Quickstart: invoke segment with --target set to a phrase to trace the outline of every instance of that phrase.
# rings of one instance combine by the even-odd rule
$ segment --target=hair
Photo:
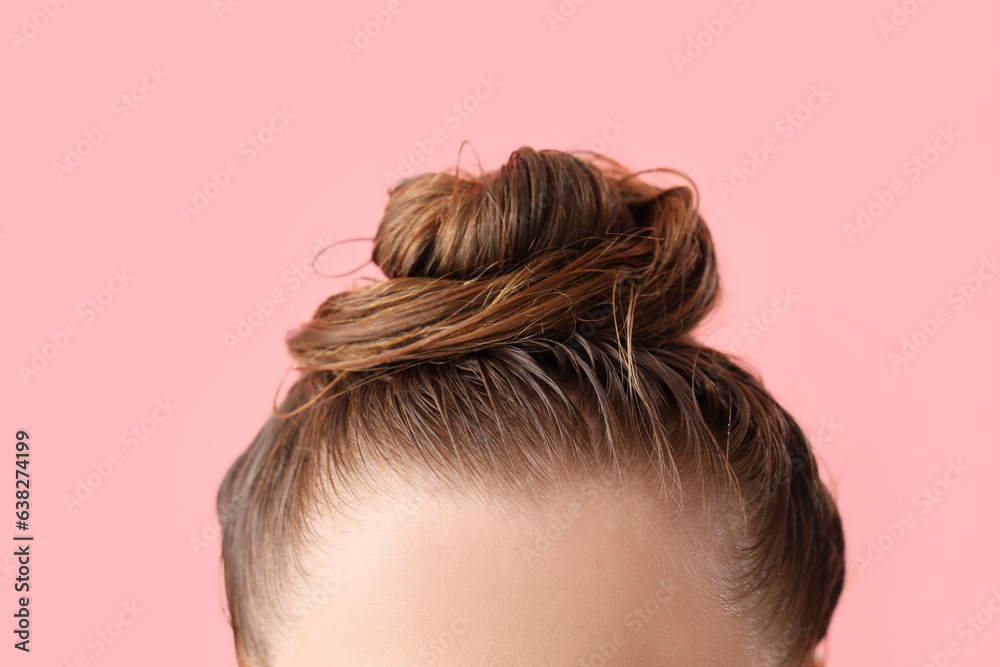
[[[666,168],[632,172],[605,155],[519,147],[498,170],[474,175],[460,169],[411,177],[391,189],[371,255],[386,277],[330,296],[286,341],[300,375],[251,444],[228,470],[217,497],[229,615],[241,665],[268,665],[277,647],[276,623],[288,625],[287,582],[297,574],[306,583],[304,560],[315,525],[330,516],[323,508],[349,508],[388,471],[415,484],[426,475],[458,488],[508,489],[528,499],[553,479],[640,479],[654,483],[668,503],[700,495],[727,502],[738,529],[732,550],[732,596],[751,605],[764,633],[786,637],[771,664],[802,665],[826,632],[843,586],[845,562],[841,519],[802,428],[765,388],[759,376],[734,357],[696,341],[692,331],[718,304],[720,285],[713,240],[698,208],[698,188],[682,171]],[[639,177],[656,171],[684,177],[691,186],[658,187]]]

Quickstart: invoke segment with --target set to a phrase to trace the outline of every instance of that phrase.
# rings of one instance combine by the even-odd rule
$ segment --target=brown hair
[[[272,625],[288,610],[279,604],[290,575],[304,572],[301,558],[320,507],[349,508],[351,492],[378,488],[376,478],[386,470],[413,480],[426,473],[457,487],[507,488],[529,497],[555,476],[640,478],[654,482],[668,500],[703,493],[729,501],[741,529],[734,546],[733,598],[752,601],[763,632],[786,637],[776,664],[802,665],[826,632],[844,581],[844,543],[840,518],[803,431],[751,370],[727,354],[695,342],[692,332],[718,301],[719,283],[713,240],[698,210],[696,186],[657,187],[639,177],[646,172],[684,173],[664,168],[632,173],[604,155],[521,148],[499,170],[474,176],[459,169],[409,178],[390,192],[371,257],[388,278],[330,296],[287,341],[301,374],[280,406],[228,472],[218,494],[229,615],[241,664],[267,664],[276,646]]]

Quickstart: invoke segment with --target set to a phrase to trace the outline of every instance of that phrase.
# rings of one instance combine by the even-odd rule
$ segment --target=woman
[[[476,176],[457,170],[413,177],[391,191],[371,256],[388,279],[333,295],[287,341],[302,373],[281,405],[229,471],[218,494],[229,610],[240,664],[297,667],[325,665],[809,665],[827,629],[845,578],[842,523],[802,430],[750,370],[728,355],[697,343],[691,332],[716,304],[720,287],[712,238],[697,208],[697,188],[654,186],[607,157],[521,147],[499,170]]]

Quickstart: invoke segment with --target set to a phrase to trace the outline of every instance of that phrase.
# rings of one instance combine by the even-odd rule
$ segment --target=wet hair
[[[845,563],[842,525],[834,500],[821,479],[808,439],[794,418],[769,393],[756,373],[733,356],[697,342],[692,332],[719,301],[719,276],[712,237],[698,209],[698,188],[682,172],[664,167],[633,173],[605,155],[521,147],[498,170],[473,174],[461,169],[413,176],[391,189],[371,255],[385,277],[329,296],[306,324],[289,333],[287,343],[299,376],[253,441],[229,469],[218,493],[226,596],[240,664],[269,665],[281,637],[274,627],[290,627],[290,581],[308,582],[305,559],[317,526],[339,511],[363,504],[364,493],[378,493],[390,476],[416,485],[431,478],[449,486],[533,499],[557,479],[640,479],[653,485],[668,504],[699,497],[715,499],[733,517],[730,588],[734,603],[743,601],[763,634],[782,644],[767,664],[802,665],[825,635],[843,586]],[[689,184],[660,188],[642,176],[656,172],[684,177]]]

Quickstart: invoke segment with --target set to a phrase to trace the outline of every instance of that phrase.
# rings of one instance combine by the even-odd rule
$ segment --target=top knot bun
[[[577,250],[588,249],[638,225],[631,211],[625,207],[614,183],[608,181],[597,168],[569,154],[551,150],[538,151],[525,147],[512,153],[507,163],[494,172],[482,176],[461,178],[447,173],[426,174],[409,179],[392,191],[374,244],[373,259],[388,277],[445,277],[457,279],[500,275],[526,265],[533,259],[572,246]]]
[[[615,161],[598,154],[586,154],[587,159],[565,152],[521,147],[498,170],[476,176],[459,171],[425,174],[407,179],[392,190],[376,235],[372,258],[389,280],[331,296],[316,312],[312,321],[289,336],[289,348],[304,370],[359,370],[389,363],[441,360],[502,345],[520,344],[535,348],[569,341],[579,335],[657,347],[688,335],[717,301],[718,277],[712,238],[697,209],[697,189],[680,186],[662,189],[647,183]],[[665,168],[646,171],[665,171],[686,177],[682,172]]]

